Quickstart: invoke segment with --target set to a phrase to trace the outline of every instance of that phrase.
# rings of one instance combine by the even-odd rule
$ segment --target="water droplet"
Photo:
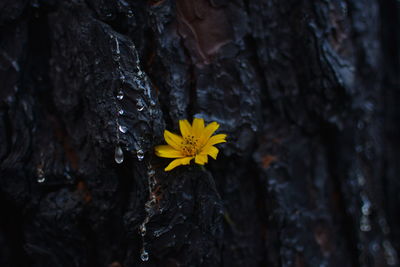
[[[139,112],[144,110],[144,106],[145,107],[143,102],[142,99],[138,98],[140,99],[137,99],[136,107]]]
[[[155,174],[155,170],[153,169],[149,169],[147,173],[149,177],[150,176],[154,176]]]
[[[121,164],[122,163],[124,159],[124,155],[122,150],[120,146],[117,146],[115,149],[115,161],[117,164]]]
[[[384,254],[386,261],[389,266],[393,266],[397,265],[398,261],[398,257],[396,252],[389,240],[384,240],[382,244],[384,249]]]
[[[156,102],[154,100],[150,100],[150,105],[154,107],[155,105],[156,107]]]
[[[141,236],[145,236],[146,234],[147,228],[146,230],[146,226],[144,223],[140,225],[139,228],[139,232]]]
[[[140,162],[141,161],[144,159],[144,154],[143,150],[139,149],[138,151],[137,149],[136,156],[137,154],[137,158]]]
[[[40,167],[38,167],[37,170],[37,182],[40,183],[41,183],[45,182],[45,178],[43,169]]]
[[[120,100],[122,100],[124,98],[124,94],[123,94],[122,90],[120,90],[117,95],[117,99]]]
[[[133,17],[133,13],[132,10],[128,10],[127,15],[130,19],[131,18]]]
[[[118,112],[119,115],[123,115],[124,114],[124,110],[122,109],[121,108]]]
[[[154,188],[157,184],[156,179],[155,181],[154,176],[149,176],[149,184],[151,188]]]
[[[366,202],[362,205],[361,210],[364,215],[370,215],[371,213],[371,206],[370,202]]]
[[[67,170],[66,172],[65,170],[64,175],[65,176],[67,180],[71,180],[72,178],[72,177]]]
[[[126,126],[119,125],[119,127],[118,128],[120,132],[125,133],[129,130],[128,129]]]
[[[358,172],[357,175],[357,180],[359,185],[361,186],[365,185],[365,179],[363,175],[362,176],[361,172]]]
[[[120,56],[119,52],[113,55],[114,62],[115,61],[119,61],[120,60]]]
[[[378,222],[379,222],[380,227],[381,227],[384,234],[388,234],[390,233],[390,229],[385,218],[384,217],[380,217]]]
[[[360,230],[364,232],[369,232],[371,229],[371,227],[369,219],[367,216],[363,215],[361,218],[360,223]]]
[[[141,257],[140,255],[142,261],[148,261],[149,259],[149,255],[147,251],[143,248],[142,247],[141,255]]]
[[[125,82],[125,75],[121,73],[120,78],[121,82]]]

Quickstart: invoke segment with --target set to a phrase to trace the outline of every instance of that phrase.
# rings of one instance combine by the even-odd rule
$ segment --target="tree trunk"
[[[0,266],[9,266],[299,266],[397,266],[400,246],[400,178],[400,133],[399,0],[328,1],[220,0],[167,0],[153,1],[103,0],[46,1],[1,0],[0,24]],[[170,172],[163,171],[169,160],[155,157],[154,146],[164,143],[163,129],[178,132],[178,119],[196,117],[221,123],[220,132],[228,134],[228,142],[220,147],[219,157],[202,168],[197,165],[181,166]]]

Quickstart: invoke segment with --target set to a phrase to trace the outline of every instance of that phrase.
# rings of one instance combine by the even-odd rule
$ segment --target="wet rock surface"
[[[3,0],[0,7],[0,135],[0,266],[356,266],[395,266],[399,264],[400,235],[398,206],[400,202],[399,95],[399,34],[392,30],[399,28],[399,1],[260,1],[256,0],[146,1],[80,1]],[[182,166],[168,173],[162,171],[169,161],[154,157],[153,147],[164,142],[162,135],[165,128],[178,132],[178,120],[194,116],[221,123],[219,131],[228,134],[228,142],[221,147],[218,159],[202,168],[196,165]]]

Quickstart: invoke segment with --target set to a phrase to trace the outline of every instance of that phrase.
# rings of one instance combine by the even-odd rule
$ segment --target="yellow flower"
[[[219,128],[219,124],[215,122],[212,122],[206,126],[204,124],[204,120],[200,118],[194,118],[192,125],[186,120],[179,120],[180,131],[182,136],[177,135],[166,130],[164,132],[164,138],[168,145],[160,145],[155,147],[155,152],[157,156],[167,158],[176,158],[165,169],[165,171],[169,171],[180,165],[188,165],[192,159],[195,159],[195,163],[202,165],[208,162],[208,155],[215,159],[216,159],[219,151],[214,145],[220,143],[226,142],[226,134],[219,134],[212,136],[215,131]]]

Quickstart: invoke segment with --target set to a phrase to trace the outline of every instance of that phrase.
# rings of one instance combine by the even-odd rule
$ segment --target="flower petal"
[[[196,155],[195,159],[195,163],[202,165],[203,165],[208,162],[208,160],[207,155],[197,154],[199,155]]]
[[[213,136],[207,141],[207,142],[205,146],[210,146],[220,143],[226,142],[225,138],[226,138],[227,135],[225,134],[218,134]]]
[[[205,146],[202,150],[200,154],[203,155],[209,155],[214,159],[216,159],[219,151],[217,148],[211,145],[212,146]]]
[[[199,142],[202,147],[208,140],[214,132],[218,129],[220,125],[216,122],[211,122],[206,126],[204,130],[201,138]]]
[[[180,131],[183,137],[185,137],[190,135],[192,131],[192,127],[188,121],[189,120],[179,120]]]
[[[164,137],[166,142],[171,146],[177,150],[181,150],[181,143],[183,142],[183,138],[182,137],[172,133],[167,130],[165,130],[164,133]]]
[[[177,150],[171,146],[169,145],[160,145],[155,147],[155,154],[160,157],[169,158],[180,158],[185,156],[182,152]]]
[[[192,134],[196,137],[200,139],[203,133],[204,129],[204,120],[201,118],[196,118],[196,116],[193,120],[192,127]]]
[[[188,165],[193,158],[194,157],[184,157],[186,158],[181,158],[173,160],[165,169],[165,171],[169,171],[180,165]]]

